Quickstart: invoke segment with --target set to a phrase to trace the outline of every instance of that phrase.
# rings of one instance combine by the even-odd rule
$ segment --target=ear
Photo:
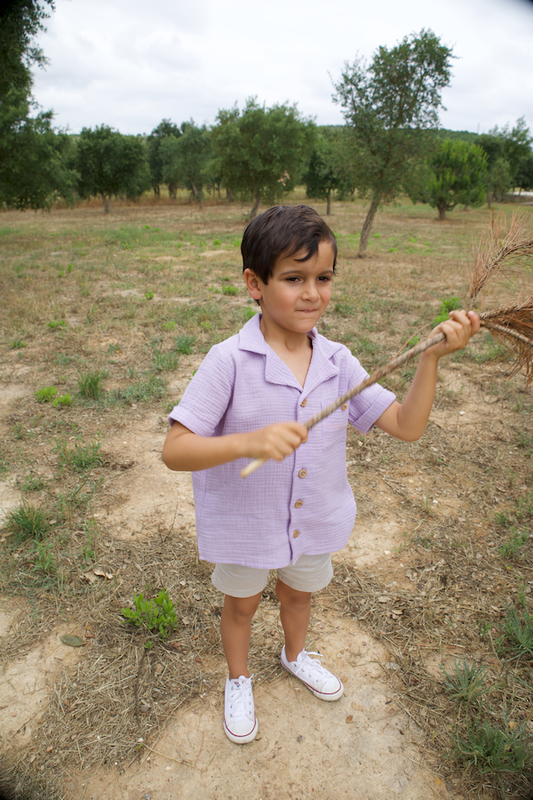
[[[255,273],[250,269],[245,269],[243,274],[246,285],[250,295],[254,300],[260,300],[262,297],[262,283]]]

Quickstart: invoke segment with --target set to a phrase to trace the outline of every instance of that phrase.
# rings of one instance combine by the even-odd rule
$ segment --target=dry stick
[[[343,404],[357,395],[368,387],[394,371],[410,360],[447,338],[444,333],[439,333],[412,348],[380,368],[359,384],[348,391],[303,424],[308,430],[337,409]],[[489,321],[492,316],[492,311],[479,314],[482,326],[486,325],[488,329],[493,328],[497,330],[502,330],[507,334],[531,346],[533,345],[532,341],[526,337],[505,327]],[[241,477],[246,478],[266,462],[268,458],[257,458],[250,462],[241,472]]]
[[[400,367],[405,363],[431,347],[446,339],[444,333],[440,333],[417,345],[396,358],[376,371],[365,380],[349,390],[315,415],[303,424],[308,430],[337,409],[344,403],[360,393],[365,389]],[[241,472],[241,477],[245,478],[251,474],[269,459],[263,458],[258,458],[249,463]]]

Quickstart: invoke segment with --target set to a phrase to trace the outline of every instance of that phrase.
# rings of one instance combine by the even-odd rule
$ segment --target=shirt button
[[[347,405],[345,404],[344,405],[343,404],[341,408],[344,412],[347,408]]]
[[[303,505],[303,501],[299,500],[295,503],[295,508],[301,508]]]
[[[299,534],[300,536],[300,532],[299,530],[295,530],[293,533],[293,538],[298,538]]]
[[[305,399],[301,402],[300,406],[302,407],[305,407],[307,404],[307,399]]]
[[[307,474],[307,472],[305,469],[301,469],[298,473],[299,478],[305,478]]]

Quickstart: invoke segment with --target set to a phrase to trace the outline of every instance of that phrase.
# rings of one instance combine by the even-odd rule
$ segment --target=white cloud
[[[455,129],[485,130],[523,116],[533,128],[533,5],[522,0],[412,0],[384,0],[365,7],[350,0],[306,0],[275,0],[254,5],[247,0],[194,0],[159,0],[152,5],[140,0],[59,0],[40,42],[51,63],[45,72],[37,71],[34,96],[44,108],[54,108],[57,124],[74,130],[105,123],[129,133],[148,132],[164,117],[179,123],[190,118],[212,124],[219,109],[243,104],[252,95],[268,105],[285,102],[296,103],[304,115],[316,117],[319,124],[341,123],[341,110],[333,104],[330,77],[339,78],[344,61],[352,61],[357,53],[369,58],[380,44],[392,46],[405,35],[430,27],[455,52],[452,85],[443,95],[448,110],[441,114],[442,125]]]

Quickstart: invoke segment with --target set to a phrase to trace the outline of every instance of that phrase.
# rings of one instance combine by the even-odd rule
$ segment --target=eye
[[[318,281],[321,282],[326,283],[331,281],[332,280],[331,276],[325,275],[323,276],[319,276]]]

